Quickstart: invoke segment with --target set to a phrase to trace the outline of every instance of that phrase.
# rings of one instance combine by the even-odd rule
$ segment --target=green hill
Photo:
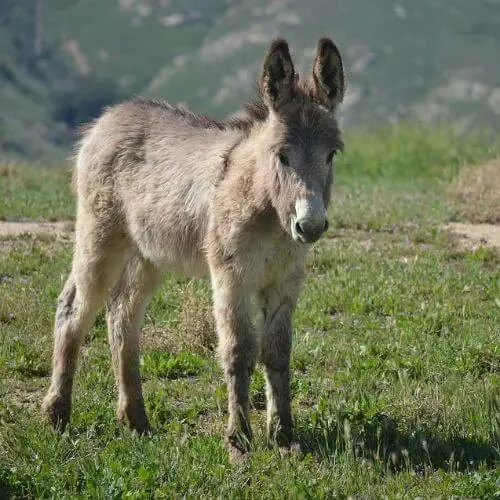
[[[351,91],[342,110],[343,121],[350,126],[370,126],[410,117],[427,122],[452,121],[460,132],[478,126],[497,127],[500,123],[500,67],[495,63],[500,45],[500,3],[493,0],[455,0],[452,5],[445,0],[367,2],[362,0],[315,1],[285,0],[123,0],[105,2],[96,0],[55,0],[43,2],[43,51],[35,56],[36,0],[20,3],[14,0],[3,0],[0,7],[0,150],[4,155],[45,160],[63,158],[69,149],[75,126],[98,113],[103,105],[137,94],[187,102],[196,110],[221,115],[235,109],[244,98],[251,96],[262,56],[270,39],[278,35],[287,37],[302,70],[309,67],[317,37],[327,34],[337,41],[345,56]]]

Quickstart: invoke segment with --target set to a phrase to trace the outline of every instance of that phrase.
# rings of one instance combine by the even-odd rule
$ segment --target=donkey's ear
[[[345,89],[345,78],[342,60],[340,53],[336,45],[329,39],[325,37],[319,40],[317,48],[317,53],[313,64],[311,88],[313,99],[324,107],[331,110],[341,103],[344,97]]]
[[[277,39],[272,42],[264,61],[259,82],[260,90],[267,105],[276,110],[280,108],[285,103],[292,99],[294,92],[296,79],[295,72],[288,45],[284,39]]]

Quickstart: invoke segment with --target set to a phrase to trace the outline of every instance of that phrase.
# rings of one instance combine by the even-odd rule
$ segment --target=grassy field
[[[149,307],[143,334],[142,367],[146,404],[155,433],[141,438],[118,425],[114,417],[115,390],[102,315],[84,345],[76,381],[72,425],[63,436],[55,434],[42,420],[38,407],[49,380],[54,303],[70,267],[71,239],[27,236],[0,239],[0,497],[107,498],[225,497],[236,498],[396,498],[439,497],[500,498],[499,388],[500,384],[500,255],[497,249],[465,245],[441,227],[452,220],[480,221],[486,203],[489,213],[500,213],[498,195],[479,196],[481,210],[458,192],[474,180],[487,160],[498,157],[500,146],[480,137],[456,138],[446,129],[425,129],[410,125],[392,129],[348,134],[346,151],[336,165],[336,187],[329,234],[311,250],[308,279],[296,314],[292,368],[296,434],[303,453],[284,457],[264,443],[265,406],[264,379],[258,368],[251,387],[255,444],[249,460],[230,465],[222,440],[226,417],[226,389],[213,352],[214,336],[208,282],[178,280],[169,276]],[[67,171],[37,170],[21,167],[5,167],[0,170],[0,219],[69,219],[74,212]]]

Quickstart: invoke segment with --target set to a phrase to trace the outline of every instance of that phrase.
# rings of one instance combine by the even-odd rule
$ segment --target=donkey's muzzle
[[[326,217],[326,212],[322,196],[316,195],[310,195],[295,201],[295,213],[291,221],[291,230],[294,240],[306,243],[313,243],[318,240],[321,236],[328,228],[328,221]]]
[[[297,220],[295,223],[295,229],[294,233],[297,235],[297,239],[305,243],[313,243],[318,240],[321,236],[328,228],[329,224],[327,219],[318,221],[316,220],[307,220],[303,221]]]

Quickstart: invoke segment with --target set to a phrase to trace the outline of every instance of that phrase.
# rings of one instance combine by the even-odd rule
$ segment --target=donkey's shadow
[[[298,426],[296,430],[296,436],[303,453],[310,453],[323,460],[338,453],[351,453],[358,458],[387,464],[392,471],[409,470],[422,474],[439,469],[449,472],[456,471],[477,470],[480,464],[484,464],[488,467],[494,467],[500,458],[500,442],[495,431],[490,440],[473,439],[456,435],[444,437],[417,425],[402,432],[397,421],[384,414],[379,414],[372,418],[357,419],[355,423],[344,418],[328,419],[306,427]]]

